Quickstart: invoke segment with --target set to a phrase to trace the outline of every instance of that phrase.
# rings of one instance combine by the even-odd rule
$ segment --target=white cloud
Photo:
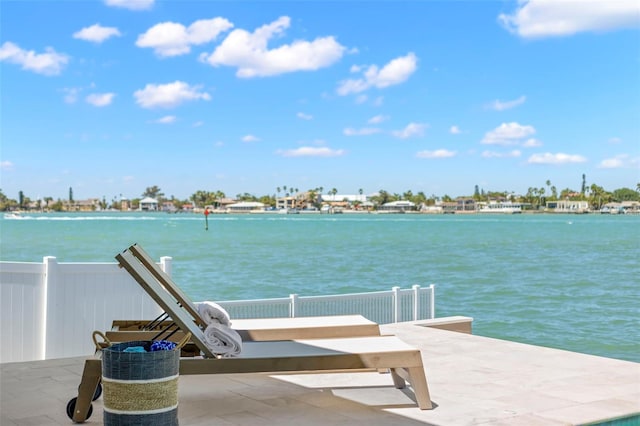
[[[7,171],[13,170],[14,166],[12,162],[10,161],[5,161],[7,160],[0,162],[0,169]]]
[[[507,146],[508,145],[512,145],[520,143],[523,139],[535,134],[535,129],[529,125],[521,125],[515,122],[503,123],[495,129],[486,133],[481,143],[486,144]]]
[[[120,31],[115,27],[104,27],[97,23],[89,27],[86,27],[77,32],[73,34],[73,38],[92,42],[97,43],[101,43],[111,37],[117,36],[121,36]]]
[[[144,10],[151,9],[154,4],[155,0],[105,0],[105,4],[108,6],[123,8],[131,10]]]
[[[520,96],[519,98],[512,100],[508,101],[504,101],[496,100],[486,106],[487,109],[492,109],[498,111],[502,111],[507,110],[513,108],[522,104],[526,101],[526,96]]]
[[[523,147],[530,148],[535,147],[539,147],[543,145],[542,142],[534,138],[530,138],[521,144]]]
[[[350,128],[346,128],[343,130],[343,134],[347,136],[362,136],[375,134],[380,132],[381,130],[377,128],[362,128],[358,129]]]
[[[371,124],[379,124],[389,119],[389,116],[381,115],[376,115],[368,120],[368,123]]]
[[[204,122],[202,121],[197,121],[193,123],[192,126],[192,127],[196,128],[194,127],[200,127],[204,125]]]
[[[640,3],[636,0],[520,0],[517,10],[512,14],[500,14],[497,19],[507,30],[524,38],[535,38],[553,36],[565,36],[587,31],[599,32],[637,26],[640,21]]]
[[[458,126],[454,125],[450,127],[449,132],[452,134],[460,134],[461,132],[461,131]]]
[[[380,69],[375,65],[371,65],[364,70],[362,78],[356,79],[350,79],[340,82],[337,93],[342,96],[354,93],[360,93],[372,87],[380,88],[384,88],[405,82],[417,69],[417,58],[414,53],[410,53],[405,56],[396,58],[392,60]]]
[[[527,162],[531,164],[550,164],[554,165],[576,163],[582,163],[587,161],[586,158],[580,155],[576,155],[561,153],[551,154],[553,153],[544,153],[540,154],[535,154],[530,156]]]
[[[19,65],[24,69],[40,74],[47,75],[59,75],[63,67],[68,63],[69,59],[67,55],[58,53],[50,47],[45,48],[45,53],[37,53],[33,50],[29,51],[23,49],[11,42],[4,42],[0,48],[0,61],[5,61]]]
[[[114,93],[94,93],[88,95],[85,99],[87,103],[97,107],[102,107],[107,106],[111,104],[115,95]]]
[[[273,22],[258,28],[252,33],[242,29],[237,29],[231,32],[219,46],[210,54],[200,54],[200,60],[215,67],[223,65],[238,68],[236,75],[241,78],[272,76],[298,71],[311,71],[332,65],[343,56],[345,48],[336,41],[334,37],[319,37],[312,41],[299,40],[268,50],[268,43],[272,38],[282,36],[284,32],[290,25],[290,17],[282,16]]]
[[[455,151],[451,151],[444,149],[439,149],[432,151],[426,150],[417,152],[415,157],[422,158],[431,159],[446,158],[450,158],[456,156],[457,152]]]
[[[299,112],[295,115],[299,118],[303,120],[310,120],[314,117],[311,115],[300,112]]]
[[[426,124],[416,123],[411,122],[404,129],[391,132],[393,136],[403,139],[409,138],[415,136],[422,136],[427,126]]]
[[[356,97],[355,102],[357,104],[361,104],[365,103],[368,99],[368,96],[365,94],[361,94]]]
[[[260,139],[253,135],[249,134],[241,138],[241,140],[244,142],[255,142],[260,141]]]
[[[617,137],[613,137],[608,140],[608,142],[611,144],[618,144],[622,142],[623,141],[619,138]]]
[[[345,151],[341,149],[334,150],[327,147],[300,147],[300,148],[289,150],[280,150],[276,152],[284,157],[335,157],[344,155]]]
[[[515,150],[508,152],[504,152],[486,151],[482,152],[481,156],[485,158],[516,158],[521,156],[521,151],[517,150]]]
[[[621,154],[614,157],[602,160],[597,167],[604,169],[629,168],[640,168],[640,158],[633,158],[626,154]]]
[[[155,53],[161,57],[177,56],[189,53],[192,45],[204,44],[212,41],[216,39],[218,35],[233,27],[232,23],[226,19],[219,17],[211,19],[194,21],[188,28],[179,23],[169,22],[165,22],[155,25],[139,36],[136,42],[136,46],[143,48],[153,48]]]
[[[380,96],[373,100],[373,102],[372,105],[378,107],[383,105],[384,97],[382,96]]]
[[[155,120],[155,123],[162,124],[172,124],[176,122],[177,118],[176,116],[172,115],[168,115]]]
[[[193,86],[181,81],[175,81],[175,82],[162,85],[151,84],[147,84],[144,89],[138,90],[134,93],[137,104],[144,108],[170,108],[175,107],[186,101],[201,100],[210,101],[211,97],[208,93],[200,91],[200,86]]]

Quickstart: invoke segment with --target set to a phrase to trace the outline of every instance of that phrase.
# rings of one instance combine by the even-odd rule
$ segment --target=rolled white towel
[[[231,326],[230,317],[226,310],[218,304],[214,302],[208,301],[203,301],[205,302],[195,303],[199,314],[202,319],[207,325],[214,323],[222,324],[227,326]]]
[[[242,340],[237,331],[225,325],[217,323],[210,323],[204,331],[205,343],[212,353],[224,357],[231,357],[239,355],[242,349]]]

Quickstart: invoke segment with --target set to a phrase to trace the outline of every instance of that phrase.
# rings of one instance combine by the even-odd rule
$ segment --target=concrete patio
[[[291,374],[283,375],[252,374],[181,376],[179,387],[179,419],[182,426],[195,425],[390,425],[577,425],[640,414],[640,364],[425,327],[415,323],[400,323],[381,326],[382,333],[395,335],[421,350],[434,409],[422,411],[416,407],[412,392],[394,388],[389,374],[374,373]],[[76,396],[85,358],[67,358],[54,360],[0,364],[0,425],[72,425],[65,412],[67,401]],[[102,397],[93,403],[93,413],[86,424],[102,424]]]

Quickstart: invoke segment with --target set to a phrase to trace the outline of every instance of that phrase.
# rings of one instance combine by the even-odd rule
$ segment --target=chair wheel
[[[102,392],[102,386],[99,382],[92,398],[92,401],[94,401],[98,399],[101,396]]]
[[[77,399],[77,397],[73,397],[68,403],[66,408],[66,412],[69,418],[72,420],[74,415]],[[91,417],[93,410],[92,404],[91,406],[90,404],[89,409],[85,420]]]

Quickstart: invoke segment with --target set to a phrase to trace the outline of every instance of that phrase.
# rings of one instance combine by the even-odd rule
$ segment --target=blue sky
[[[261,195],[276,194],[276,187],[337,189],[339,193],[423,191],[427,195],[472,195],[476,185],[486,191],[506,191],[524,194],[529,187],[545,187],[548,179],[556,188],[580,190],[584,173],[588,186],[594,183],[608,190],[636,186],[640,179],[640,4],[636,0],[422,1],[286,1],[282,2],[117,0],[93,1],[0,1],[1,189],[8,197],[17,199],[19,190],[32,199],[48,196],[66,200],[70,186],[76,199],[138,197],[150,186],[159,186],[165,195],[185,199],[198,190]]]

